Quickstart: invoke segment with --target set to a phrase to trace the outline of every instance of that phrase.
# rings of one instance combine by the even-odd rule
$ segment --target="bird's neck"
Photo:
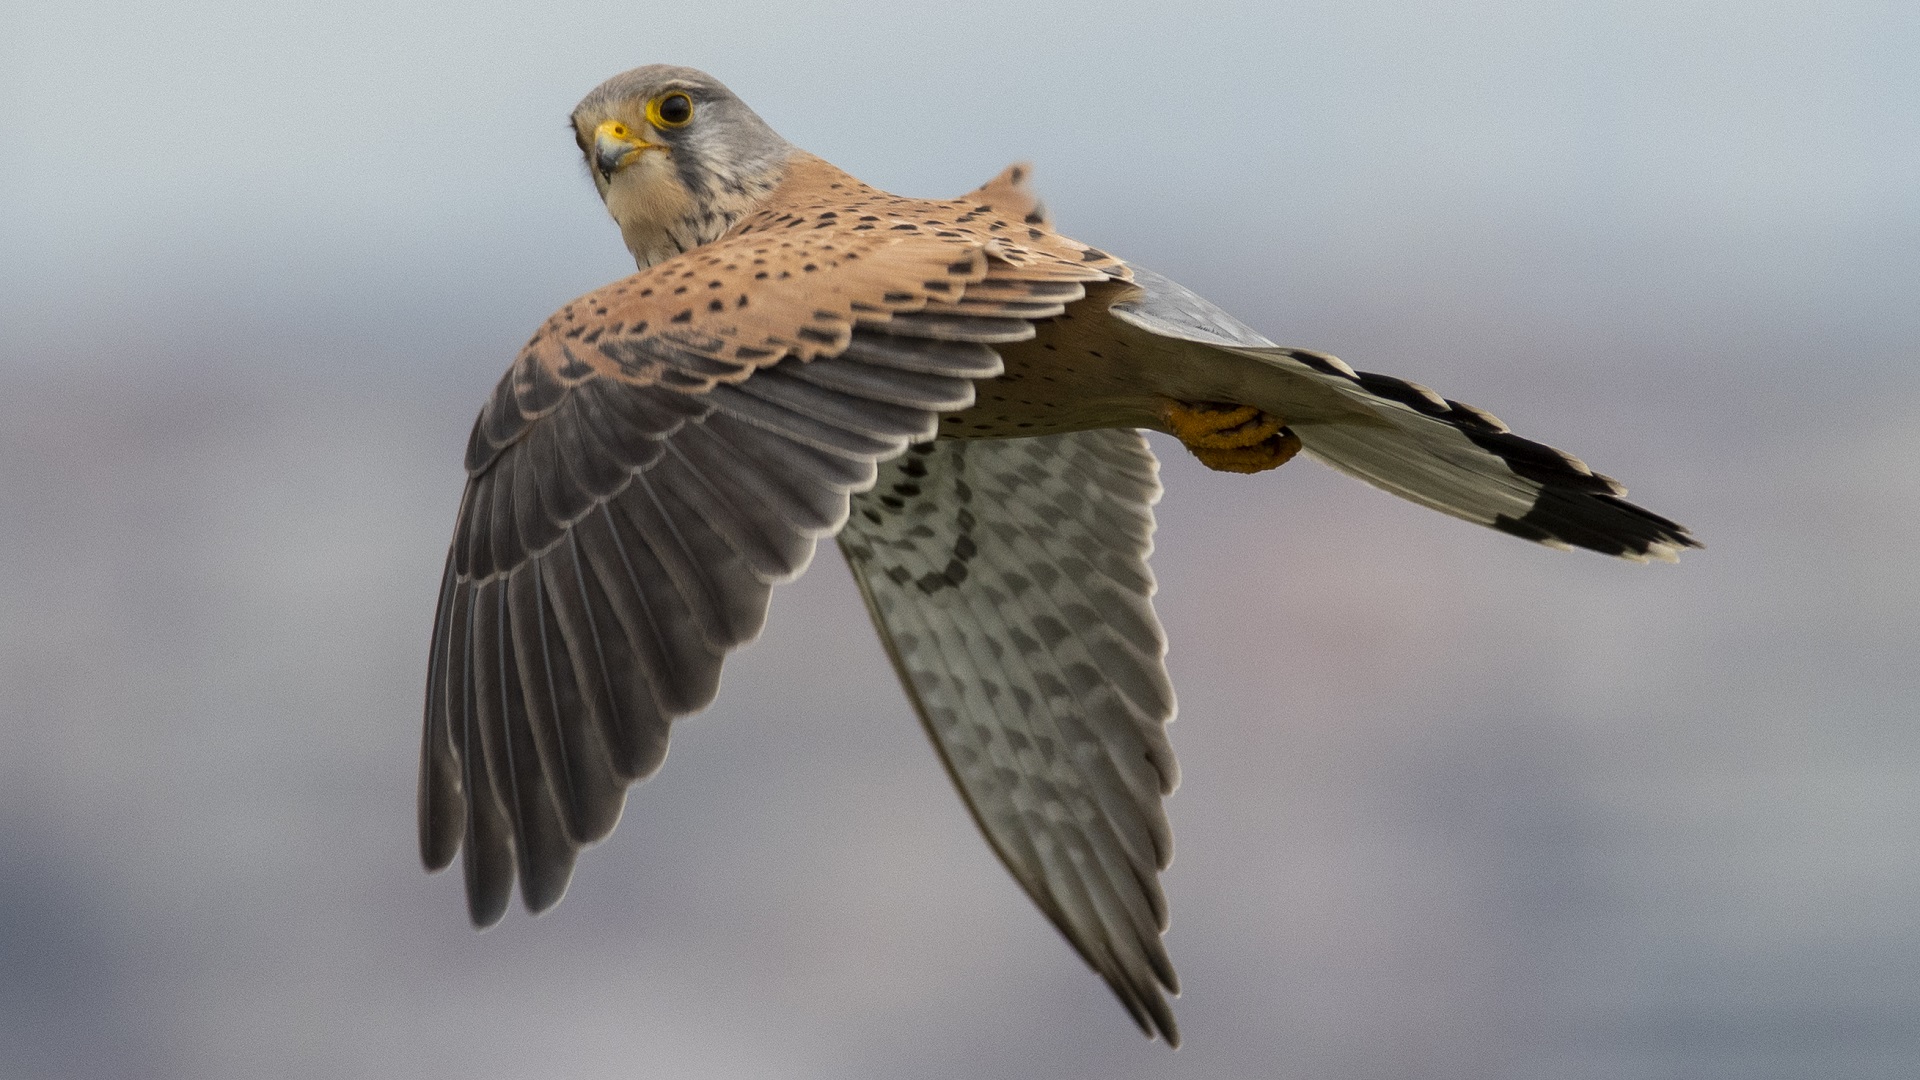
[[[873,189],[817,156],[795,149],[778,161],[749,173],[702,177],[698,191],[679,176],[665,172],[642,183],[621,184],[608,192],[607,207],[621,227],[626,246],[643,269],[736,232],[756,231],[776,222],[793,208],[826,198],[850,198]],[[667,164],[663,157],[638,163],[644,167]]]
[[[740,224],[788,200],[796,186],[809,190],[834,181],[821,179],[826,172],[853,184],[859,183],[815,156],[798,150],[751,170],[712,171],[693,178],[673,172],[665,156],[647,158],[636,165],[655,169],[659,175],[632,178],[642,182],[618,185],[608,192],[607,207],[621,227],[624,242],[642,269],[726,236]]]
[[[758,203],[750,213],[741,217],[731,231],[735,233],[754,232],[792,223],[822,206],[844,206],[863,201],[863,197],[891,198],[824,160],[805,151],[795,150],[784,160],[779,181]]]

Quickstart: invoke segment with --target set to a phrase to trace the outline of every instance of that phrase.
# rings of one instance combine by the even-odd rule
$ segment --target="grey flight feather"
[[[804,570],[818,538],[837,531],[847,516],[850,494],[874,483],[876,462],[932,436],[938,410],[970,404],[973,378],[997,374],[1000,361],[985,345],[927,341],[863,331],[847,356],[785,362],[697,399],[672,389],[591,379],[569,389],[538,417],[520,414],[510,373],[476,425],[469,457],[471,472],[445,574],[431,651],[420,785],[420,841],[424,860],[436,869],[464,850],[470,915],[483,927],[501,918],[517,877],[528,909],[540,911],[561,899],[578,849],[606,836],[618,820],[628,784],[657,770],[666,753],[670,723],[712,702],[726,652],[759,634],[772,585]]]
[[[1116,994],[1145,1031],[1178,1044],[1178,1030],[1165,998],[1178,984],[1161,939],[1168,909],[1156,875],[1171,859],[1172,836],[1160,799],[1177,784],[1177,767],[1164,730],[1175,704],[1163,661],[1165,641],[1151,605],[1151,507],[1160,493],[1153,456],[1135,431],[1097,430],[1018,440],[952,441],[921,445],[881,466],[878,484],[856,497],[839,541],[908,694],[979,827],[1016,879]]]

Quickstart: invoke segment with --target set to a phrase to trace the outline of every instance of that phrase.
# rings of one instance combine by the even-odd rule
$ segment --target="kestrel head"
[[[613,77],[589,93],[571,113],[575,136],[600,194],[642,268],[719,237],[756,206],[778,182],[793,148],[718,80],[693,68],[651,64]]]

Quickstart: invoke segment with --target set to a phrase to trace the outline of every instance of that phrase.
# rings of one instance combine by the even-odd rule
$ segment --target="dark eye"
[[[675,92],[658,99],[653,105],[654,118],[659,125],[670,127],[682,126],[691,120],[693,113],[693,104],[687,93]]]

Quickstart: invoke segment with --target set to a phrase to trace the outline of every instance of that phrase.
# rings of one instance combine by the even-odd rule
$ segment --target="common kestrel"
[[[1683,527],[1622,500],[1623,487],[1567,454],[1513,434],[1490,414],[1394,377],[1357,372],[1330,355],[1282,347],[1170,280],[1054,232],[1017,166],[959,200],[893,197],[790,145],[714,78],[689,68],[654,65],[612,77],[572,112],[576,141],[640,271],[565,305],[535,333],[481,411],[466,452],[468,479],[440,592],[428,677],[418,814],[423,860],[437,870],[463,850],[470,917],[483,927],[502,917],[517,874],[526,907],[540,912],[562,897],[577,852],[614,828],[628,787],[661,766],[672,721],[713,701],[724,655],[761,631],[772,586],[803,571],[820,537],[837,536],[907,694],[982,833],[1023,888],[1114,991],[1147,1035],[1179,1041],[1167,998],[1178,986],[1161,938],[1169,919],[1158,877],[1172,851],[1162,800],[1178,779],[1165,727],[1175,711],[1148,567],[1158,467],[1138,429],[1170,433],[1211,468],[1248,473],[1278,466],[1299,450],[1392,494],[1533,541],[1645,561],[1698,545]]]

